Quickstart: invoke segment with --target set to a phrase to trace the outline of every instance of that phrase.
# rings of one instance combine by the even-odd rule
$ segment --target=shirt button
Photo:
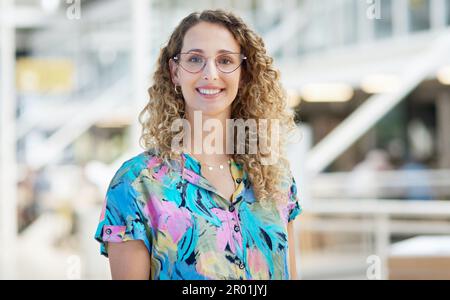
[[[244,263],[242,261],[239,265],[240,270],[241,269],[244,269],[245,267]]]
[[[109,235],[113,232],[112,231],[111,229],[107,229],[106,232],[107,235]]]
[[[231,205],[229,208],[229,210],[230,212],[234,212],[235,210],[235,206]]]
[[[241,231],[240,230],[240,227],[237,225],[234,226],[234,231],[237,232]]]
[[[242,181],[242,179],[241,178],[237,178],[236,181],[239,185]]]

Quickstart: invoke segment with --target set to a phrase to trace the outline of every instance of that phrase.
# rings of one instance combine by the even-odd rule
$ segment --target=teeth
[[[222,90],[218,89],[202,89],[200,88],[198,89],[201,94],[212,95],[217,94]]]

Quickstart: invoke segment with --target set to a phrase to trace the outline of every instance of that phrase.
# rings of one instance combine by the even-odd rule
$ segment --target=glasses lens
[[[225,54],[223,54],[216,57],[216,64],[221,71],[225,73],[229,73],[235,71],[241,64],[243,59],[241,54],[229,53]]]
[[[185,54],[180,54],[180,63],[185,70],[195,73],[200,71],[202,68],[205,62],[205,58],[201,55],[193,53],[187,53]]]
[[[219,55],[215,59],[215,63],[220,71],[226,73],[230,73],[236,70],[241,64],[243,60],[243,55],[234,53],[227,53]],[[192,53],[183,53],[179,55],[179,60],[182,67],[189,72],[196,73],[201,71],[204,66],[206,62],[206,58],[200,54]]]

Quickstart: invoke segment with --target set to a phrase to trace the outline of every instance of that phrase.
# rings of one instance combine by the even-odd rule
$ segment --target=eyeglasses
[[[190,73],[197,73],[203,70],[206,65],[208,58],[200,54],[196,53],[188,52],[190,53],[181,53],[172,58],[185,70]],[[247,57],[240,53],[226,53],[215,56],[215,64],[219,71],[223,73],[231,73],[240,67],[243,61],[247,59]]]

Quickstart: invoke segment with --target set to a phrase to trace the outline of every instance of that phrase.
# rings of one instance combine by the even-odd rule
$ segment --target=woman
[[[301,211],[297,198],[296,186],[283,153],[286,133],[295,128],[293,116],[286,111],[286,99],[279,82],[279,74],[272,66],[272,59],[266,53],[263,41],[239,18],[230,13],[219,10],[208,10],[201,13],[193,13],[182,20],[171,36],[166,47],[161,50],[153,85],[149,89],[150,100],[139,117],[143,127],[142,141],[146,151],[124,163],[113,178],[108,191],[95,238],[101,243],[101,253],[110,259],[112,279],[294,279],[296,275],[293,230],[293,220]],[[265,134],[258,131],[258,149],[251,154],[252,132],[248,129],[236,137],[229,126],[229,120],[259,121],[264,120],[278,120],[275,125],[266,126]],[[208,125],[215,124],[213,130],[226,134],[216,135],[213,147],[204,146],[210,136],[203,136],[200,131]],[[270,143],[270,152],[260,150],[263,140]],[[174,141],[181,136],[182,146],[174,148]],[[275,153],[277,160],[267,164],[268,156]],[[180,119],[185,126],[174,126]],[[278,123],[282,129],[275,130]]]

